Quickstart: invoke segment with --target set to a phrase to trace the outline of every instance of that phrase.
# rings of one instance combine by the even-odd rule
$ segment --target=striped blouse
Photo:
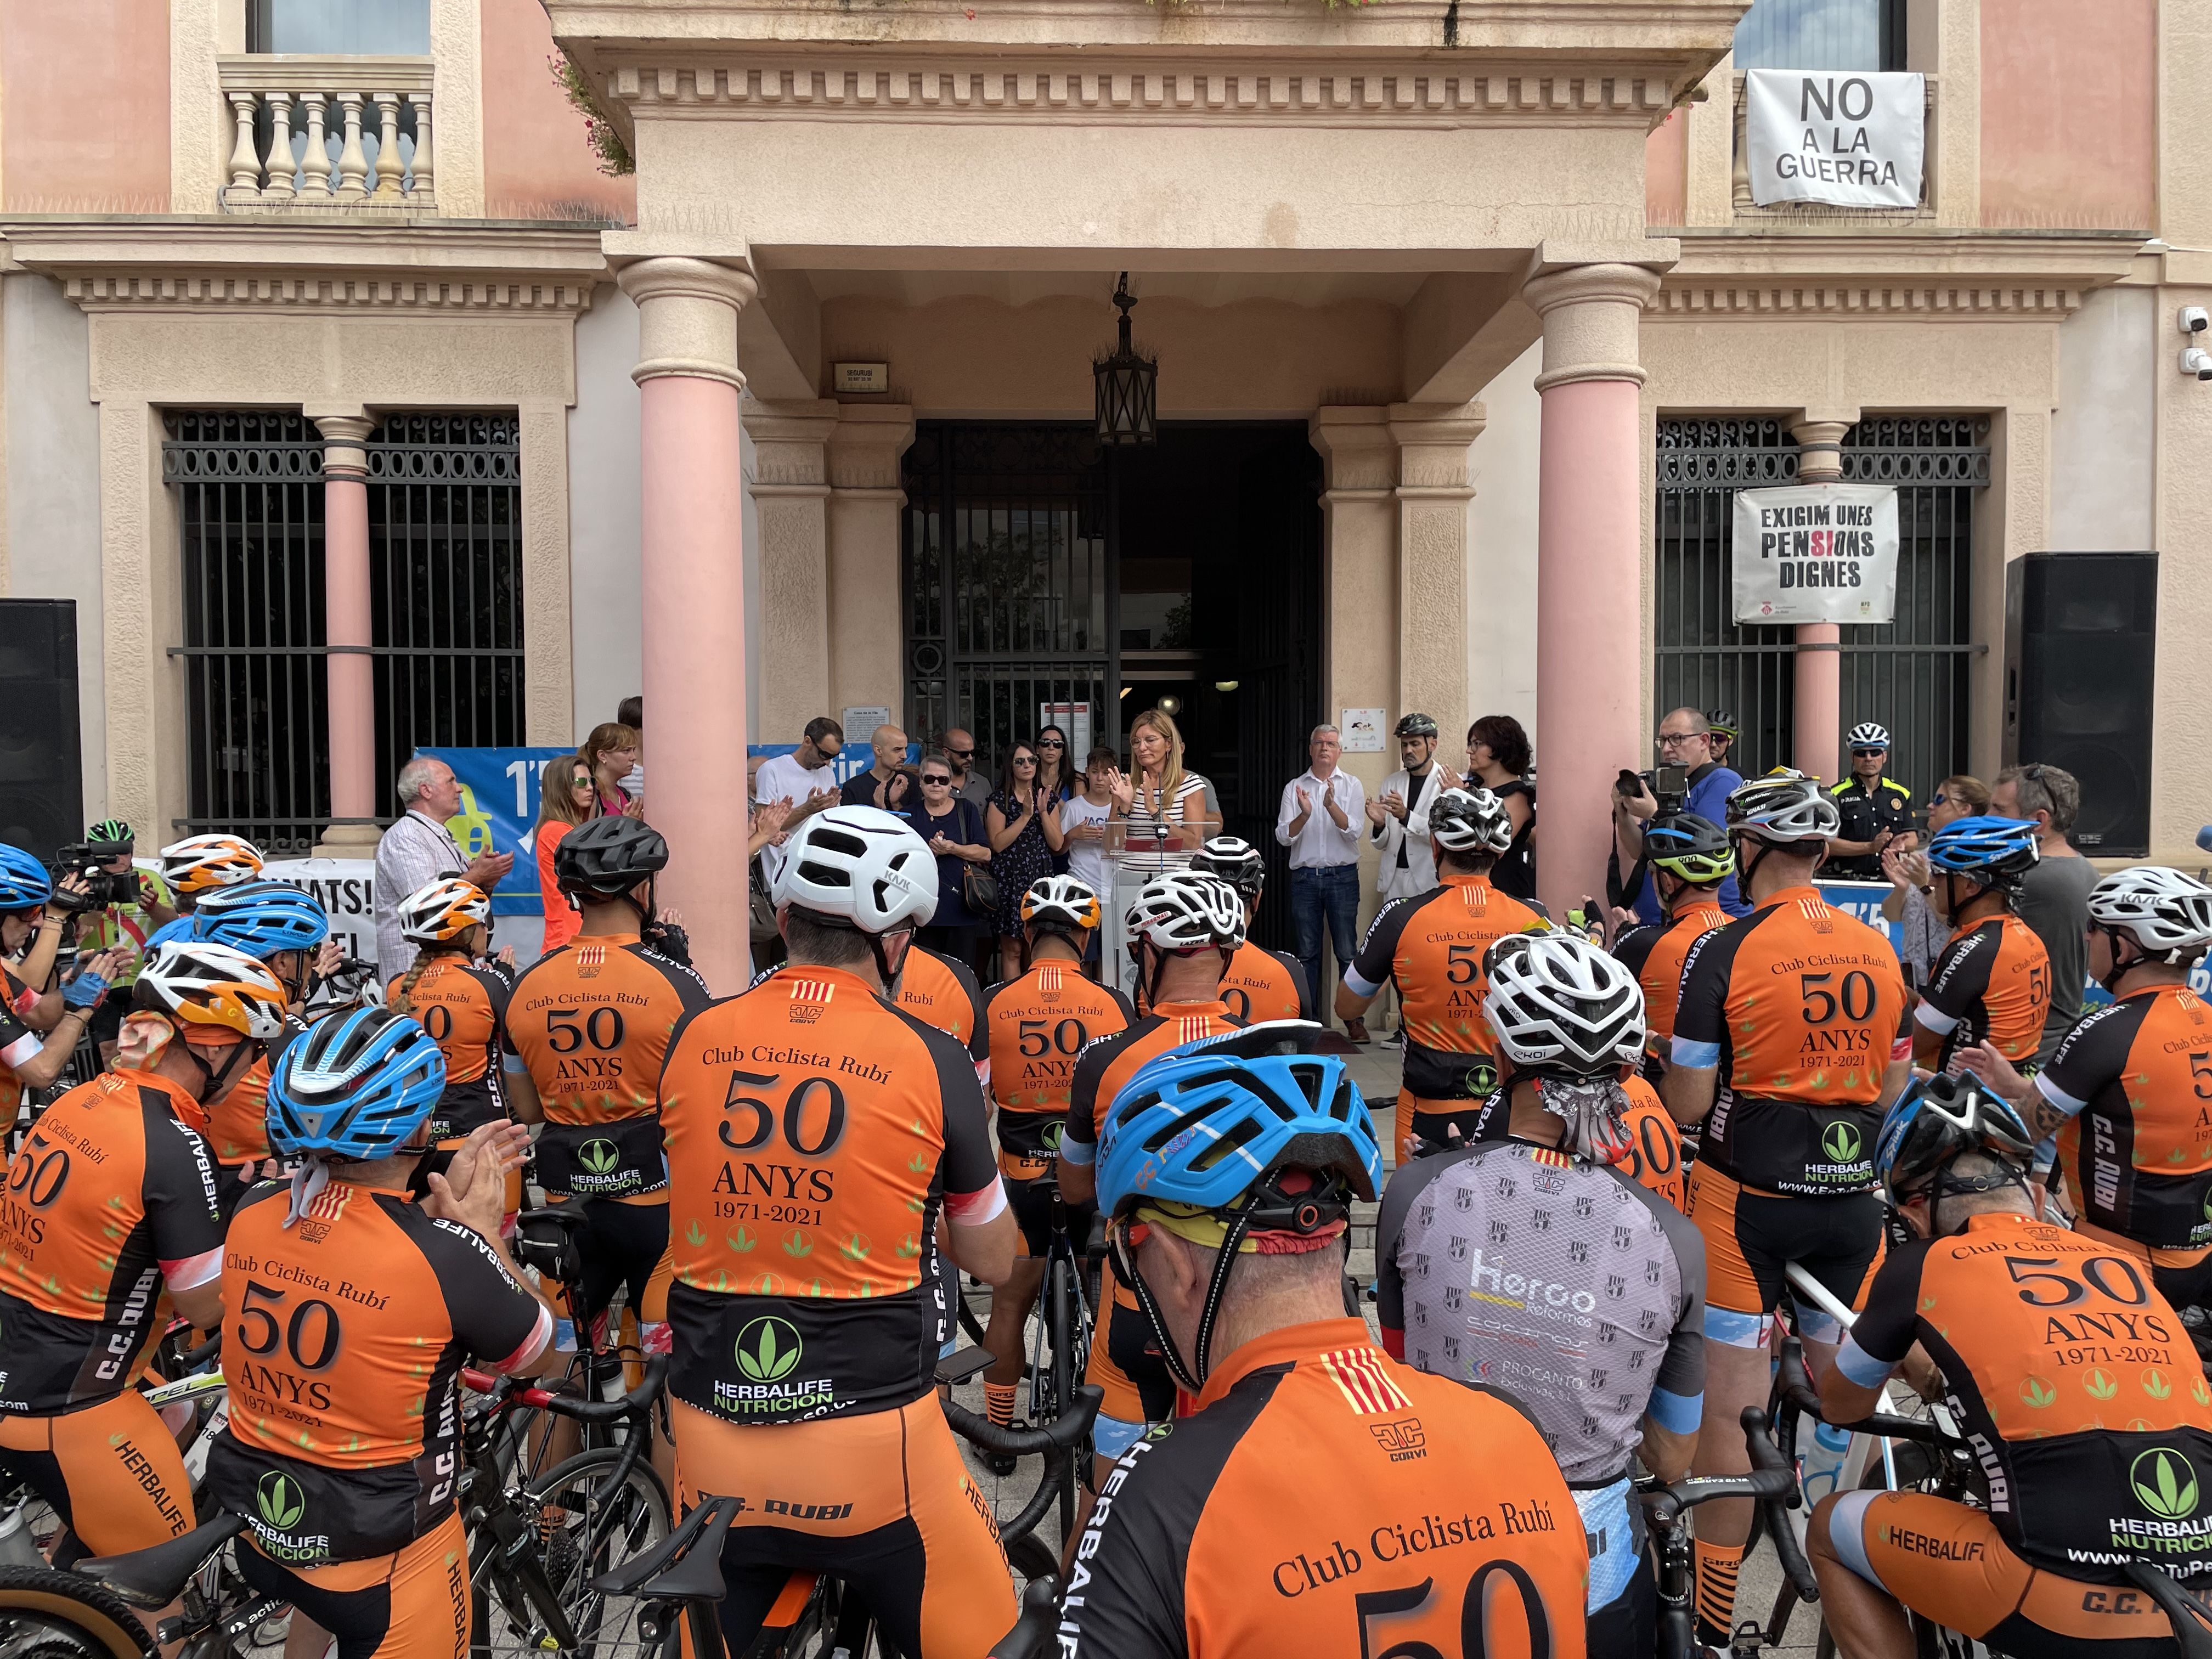
[[[1121,873],[1149,875],[1167,870],[1188,868],[1195,847],[1176,848],[1170,843],[1150,844],[1147,834],[1164,829],[1173,830],[1202,818],[1218,818],[1220,808],[1213,785],[1201,775],[1186,771],[1172,799],[1162,802],[1160,790],[1137,786],[1128,816],[1127,846],[1119,866]]]

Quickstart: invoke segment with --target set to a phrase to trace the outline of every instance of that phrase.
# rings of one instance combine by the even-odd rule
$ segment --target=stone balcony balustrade
[[[234,118],[234,140],[219,200],[226,212],[255,214],[315,212],[422,214],[436,211],[433,129],[433,61],[431,58],[256,54],[224,55],[218,64],[222,90]]]

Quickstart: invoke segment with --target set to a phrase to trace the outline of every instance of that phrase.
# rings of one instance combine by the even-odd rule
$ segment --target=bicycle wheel
[[[479,1593],[491,1589],[494,1577],[513,1574],[513,1580],[478,1601],[479,1616],[471,1648],[476,1656],[544,1651],[509,1612],[549,1591],[575,1636],[575,1645],[562,1651],[596,1659],[642,1659],[658,1649],[637,1632],[638,1604],[629,1598],[608,1597],[589,1588],[590,1581],[658,1545],[671,1528],[669,1500],[658,1476],[641,1457],[617,1484],[620,1451],[605,1449],[579,1454],[507,1498],[535,1534],[534,1567],[543,1578],[495,1559],[488,1531],[471,1541],[471,1580]],[[540,1608],[537,1622],[544,1625],[548,1610]]]
[[[118,1596],[97,1582],[73,1573],[41,1567],[0,1566],[0,1653],[23,1659],[154,1659],[155,1645],[135,1613]]]

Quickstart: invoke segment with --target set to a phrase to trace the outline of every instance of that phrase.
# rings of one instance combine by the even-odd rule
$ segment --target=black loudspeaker
[[[2145,855],[2149,850],[2158,558],[2157,553],[2030,554],[2008,567],[2007,580],[2007,714],[2004,750],[2008,763],[2045,763],[2071,773],[2081,785],[2081,807],[2073,840],[2091,855]]]
[[[0,839],[50,861],[60,847],[83,838],[76,601],[40,599],[0,599]]]

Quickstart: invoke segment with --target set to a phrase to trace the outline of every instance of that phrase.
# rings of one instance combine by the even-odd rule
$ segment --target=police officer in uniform
[[[1887,840],[1898,831],[1913,827],[1911,791],[1883,775],[1891,743],[1886,728],[1870,721],[1855,726],[1847,735],[1852,775],[1831,789],[1842,818],[1841,835],[1832,842],[1824,873],[1838,879],[1884,880],[1879,859]]]

